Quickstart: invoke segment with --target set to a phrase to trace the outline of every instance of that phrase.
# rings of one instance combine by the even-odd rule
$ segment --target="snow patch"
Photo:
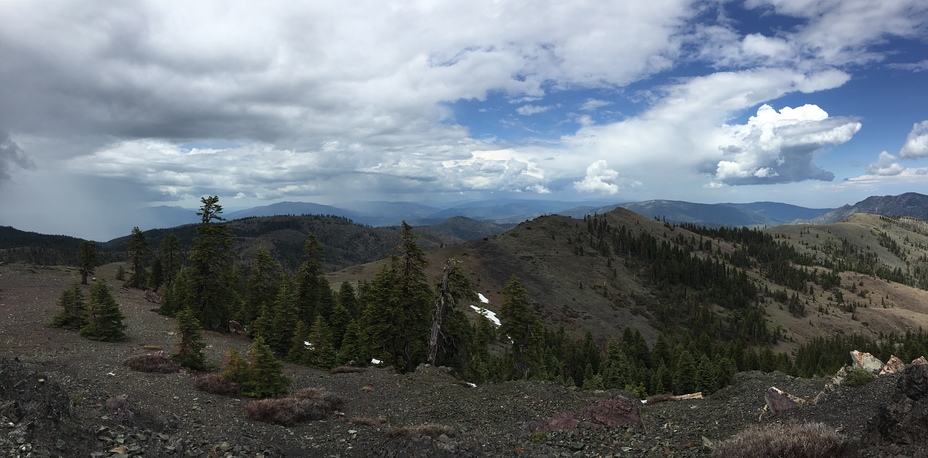
[[[485,297],[482,293],[477,293],[478,297],[481,302],[485,304],[489,304],[489,299]]]
[[[376,365],[378,365],[382,363],[382,361],[378,359],[374,358],[371,359],[371,364]]]
[[[501,323],[495,313],[485,308],[474,305],[471,305],[471,308],[477,313],[485,317],[491,321],[495,326],[500,327]]]

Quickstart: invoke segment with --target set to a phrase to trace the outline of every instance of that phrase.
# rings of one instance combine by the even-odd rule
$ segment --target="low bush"
[[[361,417],[352,417],[349,421],[351,424],[363,426],[369,426],[371,427],[380,425],[386,423],[386,420],[383,418]]]
[[[245,416],[252,420],[288,426],[305,421],[324,419],[343,406],[342,399],[323,389],[313,388],[301,389],[289,397],[279,398],[263,399],[250,402],[245,408]]]
[[[772,424],[750,427],[730,438],[718,443],[711,453],[714,458],[833,458],[844,456],[844,437],[831,428],[821,423]]]
[[[854,367],[849,370],[844,385],[851,387],[859,387],[868,384],[874,377],[869,371],[861,367]]]
[[[127,358],[123,361],[123,365],[132,370],[150,373],[171,373],[179,371],[179,366],[163,355],[159,353],[143,354],[131,356]]]
[[[195,385],[196,389],[214,394],[226,396],[235,396],[239,394],[241,390],[240,385],[218,374],[208,374],[196,378]]]
[[[439,436],[444,435],[448,437],[454,437],[455,433],[453,429],[445,426],[434,424],[426,424],[417,426],[393,428],[387,434],[387,439],[392,439],[402,437],[406,437],[427,436],[433,439],[437,439]]]

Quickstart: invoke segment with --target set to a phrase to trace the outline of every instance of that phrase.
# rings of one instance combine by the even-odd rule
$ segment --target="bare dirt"
[[[388,368],[368,368],[362,372],[337,374],[301,366],[285,365],[285,374],[293,379],[292,389],[323,387],[344,400],[343,410],[326,419],[285,427],[247,420],[242,409],[251,400],[209,394],[195,390],[192,375],[182,372],[166,374],[139,373],[126,369],[121,362],[128,356],[162,350],[170,354],[175,343],[173,321],[152,311],[154,305],[145,301],[141,291],[124,289],[111,281],[112,291],[126,317],[127,338],[117,343],[93,342],[73,332],[45,326],[58,311],[56,301],[61,291],[80,279],[75,269],[14,264],[0,267],[0,456],[98,456],[102,457],[217,456],[265,457],[370,456],[711,456],[712,446],[751,425],[801,421],[821,421],[846,436],[845,456],[927,456],[918,441],[891,445],[881,440],[873,424],[882,406],[892,400],[898,376],[885,376],[859,388],[840,388],[815,406],[810,404],[777,416],[761,416],[765,390],[772,385],[809,400],[822,390],[826,380],[800,380],[781,374],[739,373],[734,384],[705,399],[642,405],[634,399],[641,422],[627,427],[603,421],[592,407],[627,393],[579,390],[542,382],[512,382],[471,387],[442,368],[423,367],[411,374],[398,374]],[[217,365],[228,349],[246,350],[250,342],[242,336],[206,332],[208,360]]]

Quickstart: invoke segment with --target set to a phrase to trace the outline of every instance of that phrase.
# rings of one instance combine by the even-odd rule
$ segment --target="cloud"
[[[919,123],[914,124],[912,129],[908,135],[904,144],[899,153],[902,158],[913,159],[913,158],[928,157],[928,119]]]
[[[529,116],[535,114],[541,113],[549,110],[552,106],[540,106],[529,104],[518,107],[517,109],[517,113],[523,116]]]
[[[850,140],[861,128],[861,124],[854,119],[841,117],[832,118],[818,106],[808,104],[797,108],[785,107],[778,112],[764,103],[745,125],[730,126],[724,136],[725,142],[719,145],[725,159],[717,162],[715,166],[715,180],[731,185],[788,183],[809,180],[832,181],[835,175],[812,164],[812,160],[825,146],[842,144]]]
[[[581,105],[580,110],[583,111],[594,111],[600,108],[611,105],[613,103],[608,101],[604,100],[589,98]]]
[[[618,172],[608,168],[606,160],[598,160],[587,167],[586,171],[586,175],[583,180],[574,182],[573,187],[579,192],[607,194],[612,195],[617,194],[620,188],[615,182],[619,177]]]
[[[12,179],[12,174],[13,165],[23,169],[35,169],[35,165],[18,144],[12,140],[10,136],[7,132],[0,130],[0,185]]]
[[[906,70],[915,72],[919,72],[928,71],[928,59],[917,62],[909,63],[891,63],[886,66],[894,69]]]
[[[880,153],[877,162],[869,164],[867,169],[869,174],[881,176],[897,176],[903,173],[907,168],[893,161],[897,160],[897,157],[885,151]]]

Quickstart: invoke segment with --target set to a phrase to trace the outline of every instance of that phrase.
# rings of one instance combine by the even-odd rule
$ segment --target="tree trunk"
[[[427,362],[435,367],[439,344],[439,337],[441,333],[441,325],[447,309],[454,307],[454,299],[451,293],[449,282],[449,275],[453,265],[453,260],[449,258],[446,262],[443,270],[443,274],[438,297],[435,303],[436,309],[434,315],[429,338],[429,346]]]

